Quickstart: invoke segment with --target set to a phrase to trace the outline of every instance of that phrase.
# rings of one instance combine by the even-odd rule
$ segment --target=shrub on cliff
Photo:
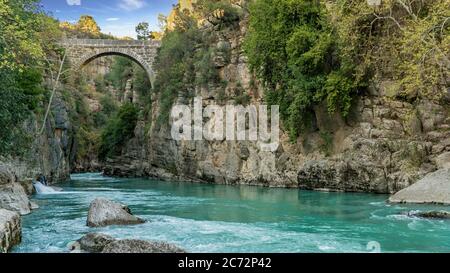
[[[237,8],[232,5],[230,0],[198,0],[194,5],[195,11],[199,12],[201,17],[207,20],[213,18],[217,20],[219,24],[223,27],[230,25],[239,20],[242,14]]]
[[[120,154],[121,151],[126,142],[134,136],[134,131],[137,123],[139,110],[131,103],[127,103],[122,106],[115,117],[109,121],[106,127],[101,136],[101,141],[99,151],[99,159],[104,160],[109,157],[114,156]]]
[[[251,68],[263,82],[266,88],[266,100],[270,104],[280,105],[281,115],[292,139],[296,138],[304,127],[309,123],[309,119],[313,113],[313,106],[325,100],[330,112],[339,111],[345,116],[349,111],[352,99],[356,92],[358,84],[353,77],[353,67],[349,61],[339,57],[340,48],[335,32],[329,23],[325,8],[320,1],[294,0],[256,0],[249,6],[250,14],[249,30],[244,46]]]
[[[403,1],[391,0],[383,1],[375,8],[368,5],[367,1],[339,0],[335,1],[281,0],[256,0],[249,6],[250,16],[249,32],[245,42],[245,49],[251,67],[266,87],[266,100],[271,104],[279,104],[284,123],[294,139],[314,115],[313,107],[325,101],[330,112],[339,111],[345,116],[348,112],[356,95],[361,94],[372,81],[377,86],[380,81],[389,81],[395,87],[384,95],[411,103],[425,99],[437,102],[445,100],[449,83],[450,74],[449,70],[450,12],[448,0],[422,1]]]

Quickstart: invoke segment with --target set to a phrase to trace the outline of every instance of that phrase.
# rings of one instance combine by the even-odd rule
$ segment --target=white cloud
[[[81,0],[66,0],[67,4],[71,6],[75,5],[79,5],[77,6],[81,5]]]
[[[119,7],[122,9],[129,11],[139,9],[145,6],[145,4],[146,4],[144,0],[121,0],[119,4]]]
[[[106,21],[116,21],[120,20],[120,18],[107,18]]]

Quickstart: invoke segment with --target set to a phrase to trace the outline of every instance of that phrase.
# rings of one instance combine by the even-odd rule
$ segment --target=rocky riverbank
[[[5,253],[9,251],[12,247],[20,243],[22,238],[21,219],[19,213],[8,210],[2,209],[0,207],[0,253]]]
[[[450,205],[450,168],[448,169],[442,169],[438,171],[432,173],[428,175],[416,183],[409,187],[397,193],[388,200],[393,203],[422,203],[441,204],[445,204]]]
[[[38,208],[38,206],[29,200],[27,193],[30,190],[29,183],[25,182],[20,183],[17,181],[17,177],[6,165],[0,165],[0,253],[8,252],[12,247],[20,243],[22,234],[21,223],[21,215],[25,215],[31,213],[32,210]]]

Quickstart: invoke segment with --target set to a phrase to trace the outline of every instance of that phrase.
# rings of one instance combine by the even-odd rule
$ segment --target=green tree
[[[140,22],[136,27],[135,29],[137,34],[137,39],[140,40],[148,40],[150,39],[150,35],[151,33],[149,29],[149,23],[145,22]]]

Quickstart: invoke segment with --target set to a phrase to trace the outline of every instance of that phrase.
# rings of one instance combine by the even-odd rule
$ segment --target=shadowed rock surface
[[[12,247],[20,243],[22,235],[21,224],[21,220],[20,215],[16,212],[11,211],[3,209],[0,209],[0,253],[5,253],[9,251]]]
[[[172,244],[161,242],[155,242],[131,239],[121,240],[117,240],[112,237],[111,236],[99,233],[88,233],[69,247],[72,253],[82,252],[93,253],[185,253],[186,251]]]
[[[450,204],[450,169],[442,169],[428,175],[424,178],[411,186],[399,192],[391,197],[388,201],[395,203],[425,203],[446,204]]]
[[[99,253],[103,251],[104,247],[115,240],[114,238],[108,235],[103,234],[99,233],[90,233],[80,238],[77,242],[79,245],[80,250],[83,251],[91,253]]]
[[[145,221],[133,215],[128,207],[122,204],[109,200],[102,198],[97,198],[91,203],[88,214],[87,222],[87,226],[92,227],[99,227],[111,225],[127,225],[140,224],[145,222]]]
[[[417,212],[409,213],[408,215],[422,218],[437,219],[450,219],[450,212],[442,211],[430,211],[428,212]]]
[[[128,239],[126,240],[121,240],[115,241],[109,244],[103,249],[102,253],[185,253],[186,251],[174,245],[163,242],[154,242],[138,240],[132,240]]]

